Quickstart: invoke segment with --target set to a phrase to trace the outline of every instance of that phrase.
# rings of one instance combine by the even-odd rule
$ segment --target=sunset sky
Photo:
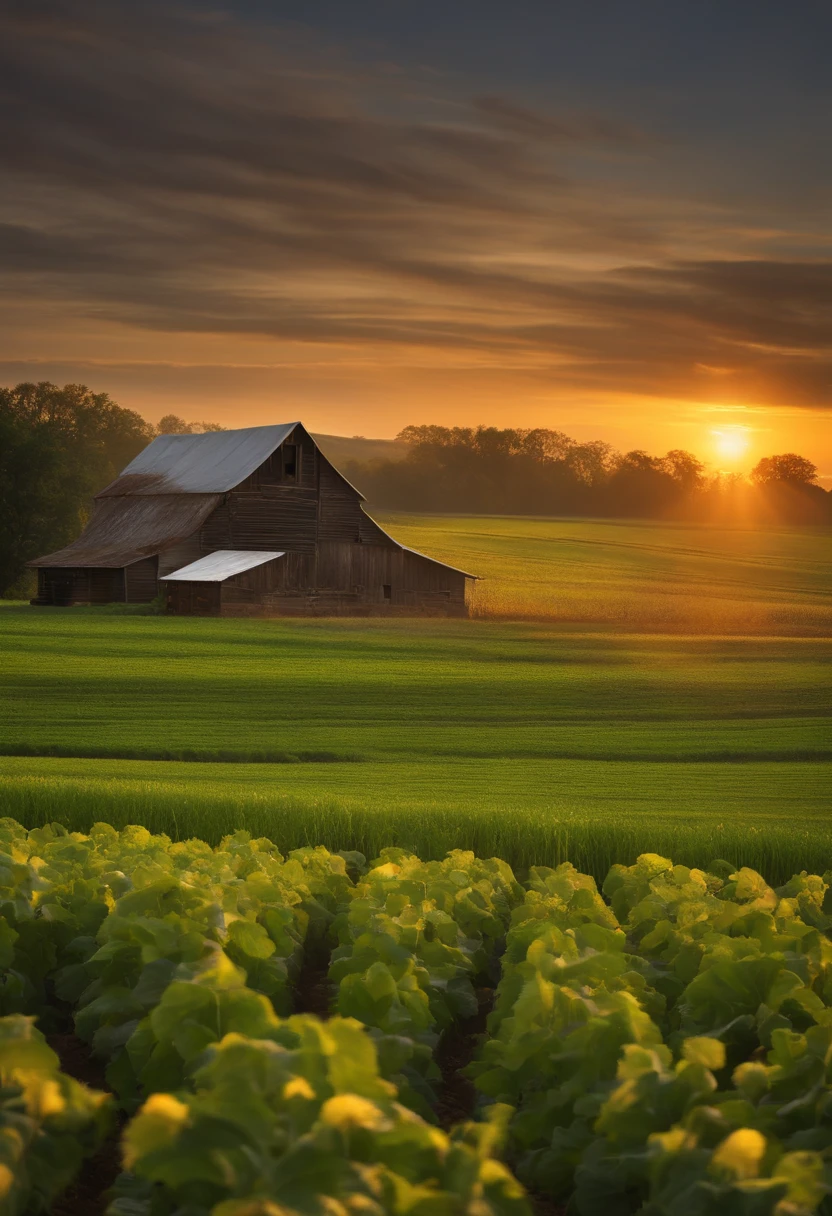
[[[0,383],[39,379],[84,382],[154,420],[169,412],[235,426],[301,418],[313,431],[391,438],[405,424],[548,426],[624,448],[687,448],[721,468],[746,468],[763,454],[796,449],[832,475],[832,3],[753,0],[238,0],[230,3],[27,0],[5,4],[0,19],[0,89],[3,99],[0,211]]]

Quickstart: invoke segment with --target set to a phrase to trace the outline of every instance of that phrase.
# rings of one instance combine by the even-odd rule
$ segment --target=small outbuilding
[[[161,578],[166,590],[166,605],[169,613],[184,615],[233,615],[237,609],[266,602],[269,596],[279,588],[281,579],[278,563],[286,555],[281,552],[257,552],[226,550],[219,550]]]
[[[82,535],[63,549],[28,563],[38,570],[38,594],[32,603],[44,605],[152,601],[163,591],[170,611],[180,613],[327,615],[466,615],[475,576],[398,543],[363,510],[363,496],[330,462],[301,423],[290,423],[194,435],[162,435],[145,448],[115,481],[97,494],[90,520]]]

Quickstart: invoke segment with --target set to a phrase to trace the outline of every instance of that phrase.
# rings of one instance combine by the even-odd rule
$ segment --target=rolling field
[[[607,625],[627,629],[704,633],[832,633],[832,530],[816,528],[713,528],[690,524],[507,517],[415,516],[387,513],[377,518],[399,540],[482,576],[474,598],[476,615]]]
[[[829,640],[819,631],[832,606],[828,535],[815,532],[731,533],[673,527],[532,520],[385,520],[399,539],[489,576],[492,601],[519,597],[543,619],[546,597],[642,612],[642,618],[588,624],[554,619],[233,621],[166,618],[122,610],[51,610],[9,605],[0,610],[0,768],[3,812],[31,826],[53,818],[85,830],[94,820],[139,821],[154,829],[215,840],[240,825],[277,838],[284,848],[308,842],[375,852],[386,843],[405,843],[428,857],[456,845],[501,855],[519,867],[565,858],[602,877],[610,863],[649,849],[701,864],[718,855],[757,867],[774,881],[796,869],[832,868]],[[724,633],[647,631],[662,595],[688,610],[699,600],[721,605],[728,624]],[[776,610],[778,636],[730,631]]]

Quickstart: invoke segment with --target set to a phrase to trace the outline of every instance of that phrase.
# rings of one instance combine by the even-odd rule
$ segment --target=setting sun
[[[714,446],[717,453],[723,460],[737,461],[747,454],[749,443],[748,435],[744,428],[732,428],[723,430],[716,430],[712,432]]]

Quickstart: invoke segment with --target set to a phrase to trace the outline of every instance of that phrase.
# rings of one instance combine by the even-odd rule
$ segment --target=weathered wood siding
[[[315,490],[301,487],[272,485],[255,490],[235,490],[228,494],[225,503],[215,511],[203,527],[199,540],[206,553],[220,548],[240,550],[282,549],[314,553],[316,544],[317,504]]]
[[[318,544],[336,541],[359,543],[363,522],[368,520],[364,514],[358,492],[321,456],[319,460],[320,472],[319,489],[320,497],[318,531]]]
[[[463,574],[421,555],[390,546],[335,543],[320,544],[318,562],[318,588],[346,590],[374,595],[376,589],[389,585],[393,593],[402,592],[448,593],[452,598],[464,600],[466,579]]]
[[[158,559],[154,556],[132,564],[124,569],[125,600],[129,603],[147,603],[153,600],[158,593],[159,588],[158,579]]]
[[[275,562],[276,571],[272,585],[242,588],[234,586],[243,575],[224,583],[222,610],[224,614],[243,615],[263,614],[288,615],[463,615],[467,613],[465,576],[425,557],[392,547],[335,542],[320,545],[317,563],[317,582],[314,578],[316,566],[311,559],[289,554]]]
[[[99,568],[38,568],[38,594],[37,599],[38,603],[65,606],[77,603],[101,604],[115,602],[124,602],[125,596],[124,571],[120,569]]]
[[[174,582],[166,584],[166,606],[169,613],[181,615],[194,615],[219,616],[221,607],[221,584],[217,583]]]
[[[188,538],[160,553],[158,559],[158,571],[159,577],[180,569],[197,560],[208,551],[201,546],[200,540],[201,532],[197,530]]]
[[[255,602],[264,595],[289,591],[293,592],[300,588],[308,589],[314,585],[314,556],[301,553],[287,553],[281,557],[227,579],[222,584],[222,604]]]

